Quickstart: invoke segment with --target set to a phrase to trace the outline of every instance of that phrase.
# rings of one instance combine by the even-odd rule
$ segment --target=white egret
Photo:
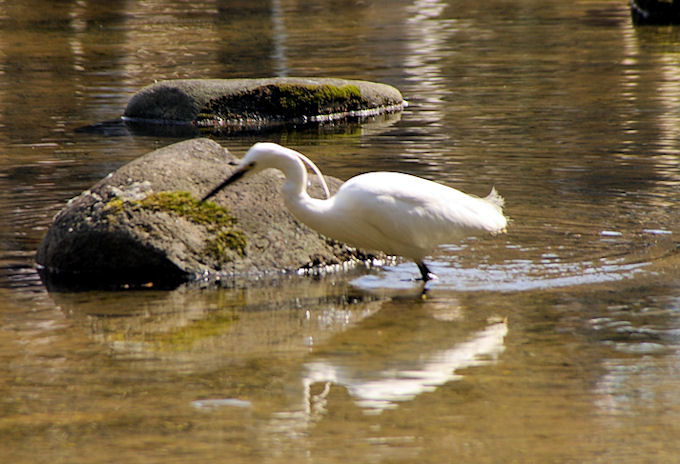
[[[284,172],[285,180],[281,190],[286,207],[298,220],[325,236],[350,245],[408,258],[416,263],[425,282],[435,277],[423,261],[439,245],[453,243],[469,235],[480,232],[494,234],[505,232],[507,221],[502,212],[503,200],[493,187],[488,197],[482,198],[468,195],[457,190],[419,177],[397,172],[372,172],[358,175],[345,182],[334,195],[330,198],[323,176],[313,163],[302,154],[274,143],[256,143],[246,153],[231,176],[203,197],[201,201],[205,201],[233,182],[247,175],[271,168]],[[327,199],[311,198],[307,192],[307,171],[303,162],[310,165],[319,178],[326,193]]]

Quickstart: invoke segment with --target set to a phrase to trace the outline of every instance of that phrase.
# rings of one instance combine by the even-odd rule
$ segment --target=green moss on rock
[[[278,92],[279,106],[284,113],[302,115],[313,115],[326,113],[329,109],[334,110],[339,110],[358,109],[361,96],[359,89],[353,85],[344,85],[339,87],[331,85],[325,85],[315,86],[309,85],[305,86],[288,84],[278,85]]]
[[[204,252],[218,262],[229,262],[227,250],[235,251],[239,256],[245,256],[246,239],[245,234],[234,227],[237,221],[230,214],[227,209],[212,202],[198,202],[189,192],[181,191],[172,192],[166,191],[150,194],[140,200],[129,200],[116,197],[110,200],[105,207],[106,214],[110,216],[143,210],[168,213],[205,227],[212,237],[206,241]]]
[[[349,84],[338,86],[327,84],[320,85],[306,84],[270,84],[260,86],[238,94],[226,96],[212,100],[199,112],[198,121],[219,119],[229,121],[249,121],[294,120],[306,117],[311,117],[358,110],[362,108],[362,93],[356,85]]]

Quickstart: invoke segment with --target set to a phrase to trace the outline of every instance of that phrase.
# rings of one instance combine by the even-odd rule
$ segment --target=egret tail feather
[[[496,190],[493,186],[490,192],[484,199],[485,200],[494,206],[500,213],[505,203],[504,199]]]

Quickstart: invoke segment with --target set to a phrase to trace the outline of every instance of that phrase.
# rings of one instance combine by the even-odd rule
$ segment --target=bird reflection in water
[[[390,367],[379,370],[367,370],[353,365],[343,357],[334,358],[328,357],[308,362],[304,365],[301,380],[301,405],[290,410],[275,413],[271,425],[271,432],[291,437],[300,435],[309,427],[323,418],[328,409],[329,394],[333,388],[344,387],[352,399],[367,414],[380,414],[385,410],[397,408],[400,403],[412,400],[422,393],[434,391],[443,384],[463,378],[457,371],[495,362],[505,349],[504,340],[508,330],[507,320],[491,320],[485,328],[474,333],[468,340],[458,343],[447,349],[438,350],[407,363],[388,359],[382,363]]]

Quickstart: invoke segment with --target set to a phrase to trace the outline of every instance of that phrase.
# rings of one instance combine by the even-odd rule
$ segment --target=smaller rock
[[[389,85],[365,81],[324,78],[271,78],[267,79],[205,79],[160,81],[141,90],[130,99],[123,118],[131,123],[186,124],[219,130],[238,130],[293,123],[321,122],[351,118],[359,118],[401,111],[406,104],[400,92]]]

